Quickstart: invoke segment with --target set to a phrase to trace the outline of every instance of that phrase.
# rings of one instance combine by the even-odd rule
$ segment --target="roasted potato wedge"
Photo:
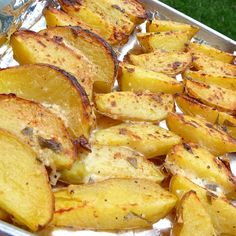
[[[234,90],[236,90],[236,77],[230,76],[224,76],[213,73],[206,73],[203,71],[194,71],[188,70],[183,73],[183,78],[197,81],[201,82],[212,85],[211,84],[219,86],[223,88]]]
[[[157,32],[141,33],[137,33],[137,36],[138,40],[143,48],[145,52],[152,52],[156,50],[163,50],[169,52],[178,51],[176,52],[181,52],[185,50],[188,45],[190,41],[191,37],[190,33],[187,31],[168,31],[166,32]]]
[[[137,55],[131,55],[131,53],[128,57],[128,60],[134,65],[142,67],[148,70],[151,70],[156,72],[160,72],[166,74],[170,76],[175,76],[185,71],[190,65],[192,61],[192,57],[190,53],[178,52],[165,52],[155,51],[155,52]]]
[[[147,31],[150,32],[158,32],[175,31],[188,31],[191,38],[199,31],[199,28],[196,26],[182,23],[166,20],[152,20],[150,24],[149,22],[147,25]]]
[[[185,141],[190,142],[198,143],[202,147],[207,149],[211,152],[217,156],[222,155],[228,152],[236,152],[236,140],[230,136],[227,132],[215,125],[206,121],[205,119],[198,117],[198,118],[180,114],[173,113],[169,113],[167,117],[167,125],[170,130],[183,138]]]
[[[91,28],[95,30],[98,34],[107,39],[109,43],[113,44],[124,43],[127,41],[129,36],[132,32],[135,26],[133,22],[129,18],[127,14],[121,10],[117,3],[114,5],[112,1],[102,0],[98,1],[94,0],[84,0],[79,2],[73,1],[72,3],[65,0],[59,0],[62,9],[70,15],[77,18],[78,20],[83,22]]]
[[[221,126],[226,128],[228,133],[235,138],[236,138],[236,117],[233,116],[227,113],[218,111],[218,110],[211,107],[203,104],[192,98],[182,94],[176,97],[176,102],[178,106],[184,114],[192,116],[200,116],[212,123],[217,125],[221,125]]]
[[[201,181],[202,179],[210,186],[214,187],[214,190],[217,190],[217,187],[220,187],[222,193],[236,197],[236,183],[232,175],[229,170],[225,167],[223,163],[212,154],[208,151],[204,149],[193,143],[182,143],[184,144],[174,146],[170,151],[167,156],[165,162],[165,167],[174,175],[182,175],[189,179],[193,179],[197,181]]]
[[[173,176],[170,183],[170,191],[176,195],[179,199],[187,192],[191,191],[191,190],[195,191],[200,201],[211,218],[213,225],[216,230],[217,235],[227,234],[230,235],[236,235],[236,224],[235,220],[236,216],[236,207],[231,204],[227,199],[222,197],[218,197],[213,194],[205,189],[195,184],[189,180],[184,177],[180,176]]]
[[[173,228],[173,232],[172,232],[174,236],[191,236],[189,235],[196,236],[202,235],[207,236],[216,236],[216,233],[209,215],[204,208],[199,199],[194,191],[188,191],[182,198],[178,206],[176,214],[176,221],[174,224]]]
[[[87,25],[85,23],[80,21],[76,18],[72,16],[61,10],[48,6],[46,6],[43,11],[43,14],[46,20],[46,23],[48,27],[65,26],[79,26],[83,28],[83,29],[87,29],[95,33],[97,33],[96,31],[92,29]]]
[[[215,59],[202,53],[194,53],[193,56],[193,66],[195,69],[204,71],[206,73],[214,73],[223,76],[231,76],[236,77],[236,66],[231,64],[226,63]]]
[[[147,90],[154,93],[161,92],[172,94],[181,93],[183,90],[183,84],[179,82],[173,78],[161,73],[156,72],[137,66],[135,66],[127,64],[122,64],[120,68],[120,77],[118,80],[119,85],[121,90],[124,91],[135,91],[133,92],[145,91]]]
[[[215,48],[209,45],[204,44],[200,44],[196,42],[192,42],[189,44],[189,48],[190,52],[194,53],[195,54],[201,53],[205,55],[214,59],[219,60],[226,63],[233,63],[234,59],[235,58],[233,54],[228,53]]]
[[[66,170],[62,171],[61,179],[65,182],[72,184],[88,183],[101,181],[106,179],[113,178],[137,178],[150,180],[159,183],[165,178],[164,174],[151,162],[145,159],[145,157],[138,153],[127,148],[123,147],[99,146],[96,145],[92,147],[91,152],[86,154],[84,153],[80,154],[80,160],[76,161],[70,170]]]
[[[196,81],[190,80],[186,80],[185,83],[185,90],[186,94],[200,101],[205,104],[213,107],[218,109],[218,110],[231,112],[232,113],[236,113],[236,91],[231,90],[229,89],[223,88],[219,86],[211,84],[206,84]]]
[[[112,230],[131,229],[149,227],[154,223],[168,214],[175,205],[176,201],[176,197],[160,187],[159,185],[152,181],[137,179],[109,179],[95,184],[79,185],[73,185],[55,192],[55,213],[51,224],[58,226],[69,226],[87,229],[101,229]]]
[[[174,105],[173,96],[169,94],[144,92],[143,93],[127,92],[115,92],[104,94],[96,94],[94,100],[95,106],[98,112],[114,119],[124,120],[141,121],[147,121],[154,122],[159,121],[165,119],[168,113],[169,112],[174,110]]]
[[[157,156],[166,155],[171,148],[173,146],[181,142],[181,138],[173,133],[158,126],[150,123],[146,124],[140,123],[135,124],[126,123],[118,125],[105,129],[96,131],[94,134],[91,142],[99,145],[122,146],[126,146],[131,148],[141,153],[148,158],[152,158]]]
[[[42,164],[37,161],[36,154],[32,151],[28,145],[24,144],[11,134],[3,130],[0,130],[0,183],[1,187],[0,206],[2,209],[11,215],[19,222],[33,231],[37,231],[41,227],[45,226],[51,219],[53,212],[53,195],[49,184],[46,170]]]
[[[52,167],[56,167],[56,169],[63,169],[71,167],[76,157],[74,145],[61,119],[60,119],[52,112],[41,105],[34,102],[19,98],[13,95],[0,95],[0,128],[7,130],[18,137],[24,142],[29,144],[36,153],[38,158],[45,164]]]
[[[80,137],[87,138],[89,137],[91,130],[94,125],[94,120],[92,113],[92,109],[86,94],[74,77],[66,72],[56,67],[43,64],[31,64],[29,65],[23,65],[0,70],[0,93],[8,94],[11,93],[15,94],[19,97],[40,103],[52,109],[52,111],[58,115],[64,122],[73,138],[74,139],[79,139]]]
[[[100,92],[111,92],[114,84],[114,81],[117,75],[118,69],[118,61],[115,53],[109,44],[99,36],[87,30],[83,30],[82,28],[78,27],[65,26],[63,27],[53,27],[40,31],[40,35],[54,39],[58,38],[63,45],[69,45],[70,48],[74,48],[76,52],[77,50],[86,57],[89,61],[93,63],[93,68],[97,69],[93,73],[92,79],[94,82],[95,91]]]
[[[20,30],[12,34],[10,43],[13,49],[14,58],[21,64],[47,63],[58,67],[67,71],[76,77],[76,78],[85,90],[88,96],[91,97],[93,85],[92,76],[96,70],[93,64],[81,53],[77,49],[76,51],[72,49],[60,42],[60,38],[50,39],[32,31],[24,30]]]

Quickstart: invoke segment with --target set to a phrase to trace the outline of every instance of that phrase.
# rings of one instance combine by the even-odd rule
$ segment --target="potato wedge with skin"
[[[161,73],[156,72],[137,66],[135,66],[127,64],[122,64],[121,67],[120,77],[118,80],[119,85],[122,91],[135,91],[133,92],[143,91],[147,90],[154,93],[158,92],[162,92],[172,94],[181,93],[183,90],[183,84],[179,82],[173,78]]]
[[[91,98],[92,94],[93,83],[92,78],[93,72],[96,71],[93,64],[82,54],[68,47],[60,42],[59,38],[50,39],[32,31],[26,30],[22,30],[14,32],[11,37],[10,43],[13,49],[14,58],[21,64],[47,63],[58,67],[65,70],[75,76],[78,81],[82,86],[85,90],[89,97]]]
[[[192,42],[189,44],[189,48],[190,52],[195,53],[201,53],[209,57],[211,57],[214,59],[219,60],[226,63],[233,63],[235,57],[234,55],[220,50],[213,47],[209,45],[204,44],[200,44],[196,42]]]
[[[100,92],[111,92],[118,70],[118,61],[115,53],[109,44],[103,39],[99,36],[87,30],[85,30],[79,27],[63,26],[65,27],[54,27],[48,28],[39,32],[42,35],[49,38],[56,39],[56,38],[60,39],[60,42],[78,51],[82,54],[93,64],[96,69],[93,73],[92,79],[94,82],[95,91]]]
[[[171,52],[176,51],[181,52],[185,50],[189,42],[190,42],[191,36],[189,36],[189,32],[187,31],[168,31],[166,32],[157,32],[141,33],[137,33],[137,36],[138,40],[143,48],[144,48],[145,52],[152,52],[156,50],[163,50],[169,52]]]
[[[188,70],[183,73],[183,78],[197,81],[201,82],[212,85],[211,84],[219,86],[223,88],[234,90],[236,90],[236,77],[230,76],[223,76],[213,73],[206,73],[203,71],[194,71]]]
[[[128,57],[128,60],[134,65],[139,66],[151,71],[160,72],[170,76],[176,76],[176,75],[181,73],[187,69],[190,65],[192,61],[192,57],[190,53],[178,52],[163,52],[157,51],[155,52],[137,55],[131,55],[131,53]]]
[[[28,145],[24,144],[11,134],[3,130],[0,130],[0,180],[1,188],[0,207],[5,211],[14,217],[17,221],[26,226],[33,231],[37,231],[41,227],[45,226],[51,219],[53,212],[53,195],[49,184],[46,170],[42,164],[37,161],[36,154],[32,151]]]
[[[197,181],[201,181],[204,180],[204,183],[211,186],[215,186],[215,188],[220,187],[222,192],[227,195],[236,196],[236,182],[230,171],[225,167],[223,163],[208,151],[204,149],[193,143],[184,143],[173,147],[168,154],[165,161],[165,167],[174,175],[182,175],[189,179],[193,179]]]
[[[185,91],[187,95],[196,99],[207,105],[214,107],[221,111],[227,111],[232,113],[236,113],[236,91],[220,87],[221,86],[205,84],[203,83],[191,80],[186,80],[185,83]]]
[[[75,147],[61,119],[40,104],[34,102],[19,98],[13,95],[0,95],[0,128],[7,130],[18,137],[24,142],[29,144],[33,150],[37,153],[37,157],[46,165],[60,169],[70,168],[76,158]]]
[[[173,227],[173,235],[178,236],[190,236],[188,235],[197,236],[201,235],[208,236],[216,236],[216,233],[209,215],[204,208],[199,199],[194,191],[188,191],[182,198],[177,208],[177,212],[176,215],[177,215],[176,220]]]
[[[150,32],[158,32],[175,31],[188,31],[191,38],[199,31],[199,28],[197,26],[186,24],[183,23],[166,20],[152,20],[151,22],[147,24],[147,31]]]
[[[167,215],[175,205],[176,201],[176,197],[168,192],[152,181],[137,179],[110,179],[98,183],[83,185],[72,185],[67,188],[59,190],[55,193],[55,212],[52,224],[56,226],[72,226],[87,229],[113,230],[130,229],[150,227],[156,222]]]
[[[132,32],[135,26],[133,22],[131,22],[127,14],[122,11],[116,7],[108,1],[104,0],[100,0],[99,2],[95,0],[84,0],[79,2],[79,3],[75,1],[71,3],[65,0],[59,0],[62,9],[70,15],[77,18],[78,20],[83,22],[96,31],[100,35],[106,39],[112,44],[124,43],[127,42],[129,36]]]
[[[159,183],[165,178],[164,174],[153,163],[146,160],[144,156],[130,149],[123,147],[117,147],[105,146],[93,145],[90,153],[80,155],[81,158],[75,162],[71,169],[62,171],[61,179],[65,182],[72,184],[88,183],[95,182],[99,182],[106,179],[113,178],[136,178],[145,179]]]
[[[218,111],[218,110],[211,107],[203,104],[192,98],[185,95],[178,95],[176,98],[176,102],[178,106],[183,113],[187,115],[194,116],[200,116],[212,123],[218,125],[220,125],[226,128],[228,133],[235,138],[236,138],[236,117],[233,116],[227,113]]]
[[[44,64],[32,64],[28,65],[23,65],[0,70],[0,93],[7,94],[12,93],[22,98],[40,103],[52,109],[53,112],[57,114],[64,122],[73,139],[78,139],[81,137],[88,138],[94,125],[94,118],[92,113],[92,109],[87,96],[84,90],[73,76],[66,72],[56,67]]]
[[[232,138],[228,133],[219,128],[219,127],[208,122],[204,119],[199,117],[198,118],[180,114],[173,113],[169,113],[166,120],[168,128],[173,132],[182,137],[185,141],[189,142],[193,142],[198,144],[202,147],[208,149],[212,153],[217,156],[222,155],[228,152],[236,152],[236,139]]]
[[[214,73],[223,76],[231,76],[235,77],[236,75],[236,66],[231,64],[225,63],[221,61],[214,59],[211,57],[204,55],[206,54],[200,53],[194,53],[193,56],[193,67],[198,70],[201,70],[207,73]]]
[[[192,190],[196,192],[197,196],[205,209],[210,216],[214,227],[216,230],[217,235],[226,234],[232,235],[236,235],[236,224],[235,220],[236,216],[236,207],[231,204],[226,198],[222,197],[218,197],[213,194],[207,190],[195,184],[186,178],[179,176],[173,176],[170,183],[170,191],[174,194],[180,199],[184,194]]]
[[[115,92],[104,94],[96,94],[94,100],[95,106],[98,112],[114,119],[124,120],[139,121],[147,121],[154,122],[159,121],[165,119],[168,113],[169,112],[174,110],[174,105],[173,96],[169,94],[159,93],[154,94],[149,92],[138,93],[128,92]]]
[[[121,146],[126,146],[131,148],[143,154],[147,158],[152,158],[157,156],[166,155],[171,148],[173,146],[181,142],[181,138],[173,133],[158,126],[153,124],[147,124],[139,123],[135,124],[126,123],[118,125],[109,128],[97,131],[93,135],[91,142],[98,145]]]

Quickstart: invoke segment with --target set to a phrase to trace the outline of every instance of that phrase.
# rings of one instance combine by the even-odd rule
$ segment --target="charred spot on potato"
[[[136,170],[138,167],[137,159],[136,158],[128,157],[127,160],[131,166],[133,166]]]
[[[129,73],[131,73],[135,72],[135,68],[126,68]]]
[[[52,138],[53,139],[44,139],[43,137],[39,136],[38,137],[38,142],[41,148],[44,149],[49,149],[56,153],[58,153],[62,152],[62,144],[56,141],[56,140]]]
[[[33,128],[29,127],[25,127],[22,131],[21,129],[21,133],[25,136],[29,136],[30,138],[33,134]]]
[[[63,37],[57,36],[53,36],[53,40],[58,43],[62,43],[63,41]]]
[[[183,146],[185,150],[192,154],[194,154],[190,145],[186,143],[183,143]]]
[[[172,67],[174,70],[178,68],[181,64],[182,63],[177,61],[173,63],[172,66]]]
[[[125,9],[123,9],[119,6],[114,4],[115,5],[110,5],[115,9],[116,9],[121,12],[124,13],[125,13]]]

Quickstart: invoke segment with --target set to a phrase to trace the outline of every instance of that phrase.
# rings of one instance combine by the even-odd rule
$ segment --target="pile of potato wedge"
[[[77,1],[59,0],[60,9],[47,6],[43,12],[48,27],[38,32],[27,30],[18,30],[11,35],[10,40],[14,58],[18,62],[19,66],[0,69],[0,182],[1,189],[0,200],[0,219],[34,232],[50,227],[72,227],[76,229],[115,230],[152,228],[153,224],[166,217],[174,215],[170,235],[177,236],[202,235],[206,236],[221,235],[236,235],[236,208],[233,204],[236,199],[236,178],[230,170],[230,153],[236,152],[236,68],[233,54],[219,50],[209,45],[193,42],[193,37],[200,31],[198,27],[182,23],[158,19],[149,19],[149,15],[141,4],[135,0],[83,0]],[[136,33],[139,50],[128,53],[123,62],[119,62],[115,50],[126,43],[137,25],[146,22],[146,33]]]

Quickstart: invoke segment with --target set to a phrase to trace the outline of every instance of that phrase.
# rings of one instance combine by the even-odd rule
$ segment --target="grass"
[[[227,36],[235,40],[236,40],[236,0],[160,0],[163,2],[190,16],[191,17],[218,31]]]

